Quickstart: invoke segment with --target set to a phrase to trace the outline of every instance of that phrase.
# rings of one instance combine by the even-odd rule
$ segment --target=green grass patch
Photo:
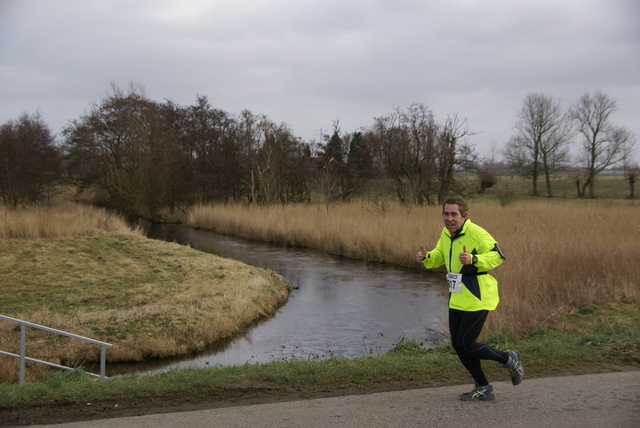
[[[0,407],[8,408],[27,405],[52,405],[61,401],[82,405],[107,401],[125,404],[151,398],[171,397],[174,401],[188,401],[228,399],[230,395],[247,393],[271,395],[292,394],[302,397],[345,391],[369,391],[468,383],[472,381],[447,343],[428,350],[413,338],[404,338],[389,352],[380,356],[351,359],[337,358],[310,361],[295,359],[262,364],[194,369],[179,369],[152,375],[127,375],[101,380],[84,375],[80,370],[51,374],[43,382],[20,384],[0,384]],[[515,339],[497,332],[486,338],[486,342],[504,349],[518,349],[521,353],[528,378],[562,374],[581,374],[615,370],[622,366],[640,366],[640,311],[636,305],[620,305],[567,316],[561,324],[534,333],[527,339]],[[509,379],[508,372],[497,363],[485,362],[484,366],[491,381],[505,381]]]
[[[539,178],[537,186],[539,197],[533,197],[533,184],[532,179],[527,179],[519,177],[510,177],[504,176],[498,178],[498,183],[494,186],[486,191],[484,198],[498,198],[503,197],[507,194],[511,194],[513,198],[519,200],[543,197],[548,197],[548,192],[545,177]],[[596,178],[594,190],[596,198],[625,200],[630,196],[630,189],[628,181],[624,176],[611,176],[601,175]],[[552,197],[558,199],[577,199],[578,195],[576,181],[578,177],[574,176],[557,176],[552,178],[550,182],[551,186]],[[584,177],[580,177],[580,185],[584,184]],[[474,180],[467,176],[466,180]]]

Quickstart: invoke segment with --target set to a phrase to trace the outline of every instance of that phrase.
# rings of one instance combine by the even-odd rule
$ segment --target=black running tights
[[[508,362],[508,353],[501,351],[490,346],[476,341],[480,333],[487,318],[489,311],[483,310],[484,311],[471,312],[449,309],[449,326],[452,345],[462,363],[472,376],[475,382],[479,386],[485,386],[489,384],[487,379],[481,366],[481,360],[491,360],[496,361],[504,365]]]

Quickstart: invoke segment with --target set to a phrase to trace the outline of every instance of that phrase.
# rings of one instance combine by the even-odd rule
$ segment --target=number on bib
[[[450,271],[447,275],[447,280],[449,284],[449,291],[452,293],[458,293],[462,292],[462,276],[464,276],[460,273],[451,273]]]

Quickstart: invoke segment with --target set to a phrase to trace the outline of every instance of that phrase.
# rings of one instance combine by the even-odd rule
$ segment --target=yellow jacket
[[[458,233],[452,238],[450,232],[444,227],[434,250],[428,252],[422,262],[425,267],[430,269],[445,265],[448,272],[462,273],[462,293],[450,293],[449,308],[467,311],[493,310],[498,306],[499,298],[497,280],[486,272],[502,264],[504,257],[497,243],[487,231],[467,219]],[[459,259],[459,255],[463,250],[464,245],[472,255],[477,257],[477,262],[469,265],[463,265]]]

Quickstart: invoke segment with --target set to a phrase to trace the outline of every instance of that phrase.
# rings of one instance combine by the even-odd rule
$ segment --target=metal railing
[[[74,370],[74,368],[68,367],[45,361],[32,358],[26,356],[26,327],[30,327],[61,335],[89,342],[100,346],[100,374],[85,372],[89,375],[106,379],[105,373],[106,369],[106,348],[112,347],[111,344],[88,338],[59,330],[21,320],[6,316],[0,315],[0,320],[5,320],[19,324],[20,328],[20,355],[0,350],[0,354],[18,358],[20,359],[19,380],[20,384],[24,383],[25,371],[25,362],[28,361],[38,363],[57,368],[67,370]]]

